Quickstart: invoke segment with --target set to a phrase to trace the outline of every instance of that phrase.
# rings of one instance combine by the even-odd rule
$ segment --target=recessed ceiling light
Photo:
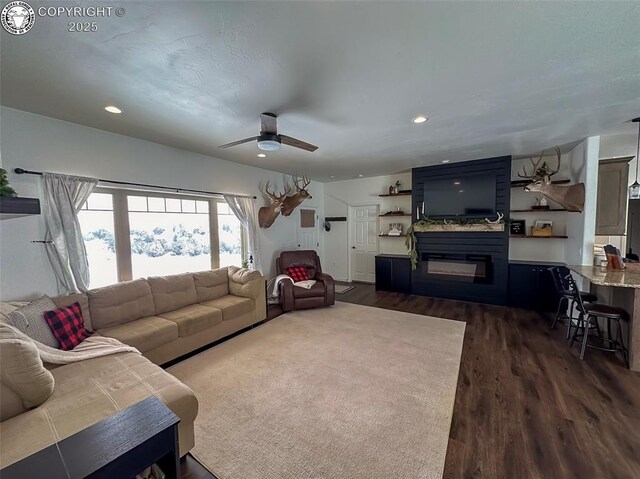
[[[267,156],[267,155],[263,153],[259,153],[258,155],[257,153],[257,157],[264,158]]]
[[[330,178],[335,178],[335,175],[331,175]]]
[[[463,193],[465,191],[461,189],[460,191],[459,189],[459,193]]]
[[[445,164],[450,162],[450,160],[442,160],[442,163]]]
[[[113,105],[109,105],[104,107],[104,109],[108,112],[115,114],[119,114],[123,111],[119,108]]]
[[[361,178],[365,175],[362,174],[359,174],[358,177]]]
[[[423,115],[421,115],[414,117],[412,120],[413,123],[418,124],[426,122],[428,119],[429,118]]]
[[[454,183],[452,184],[456,185],[460,185],[461,184],[460,181],[454,181]]]

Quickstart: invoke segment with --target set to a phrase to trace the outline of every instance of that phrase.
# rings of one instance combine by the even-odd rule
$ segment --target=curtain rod
[[[221,196],[229,193],[224,193],[201,190],[189,189],[154,185],[139,183],[127,182],[105,179],[98,179],[99,182],[103,183],[107,183],[120,185],[133,186],[158,189],[172,191],[178,193],[182,192],[187,193],[196,193],[210,195],[217,195]],[[15,168],[14,171],[17,174],[29,174],[42,176],[44,172],[27,170],[22,168]],[[257,198],[256,196],[246,195],[234,195],[236,196],[247,197],[255,199]]]

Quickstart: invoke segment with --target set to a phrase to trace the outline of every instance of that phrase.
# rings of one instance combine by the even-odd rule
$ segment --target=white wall
[[[40,179],[31,175],[15,175],[11,171],[17,167],[110,179],[195,189],[257,195],[260,207],[264,204],[259,187],[260,182],[269,181],[282,185],[285,178],[282,174],[214,158],[75,124],[3,107],[0,111],[0,125],[2,136],[0,147],[3,167],[9,171],[9,180],[20,196],[34,197],[39,195]],[[30,243],[44,238],[43,216],[35,216],[0,221],[0,299],[14,299],[31,298],[40,294],[57,294],[55,280],[42,245]],[[279,217],[270,229],[260,231],[261,253],[266,275],[274,275],[275,259],[280,250],[296,248],[295,220],[293,214],[290,218]],[[321,219],[324,215],[323,183],[312,182],[309,190],[314,199],[305,201],[304,205],[317,207]]]
[[[407,213],[411,213],[411,195],[383,198],[378,195],[388,193],[388,187],[398,180],[402,183],[399,189],[411,189],[411,173],[407,172],[394,175],[339,181],[324,184],[324,210],[326,216],[348,216],[350,206],[375,204],[379,205],[381,214],[393,210],[398,206]],[[349,275],[349,222],[332,222],[330,232],[324,232],[325,257],[322,268],[337,279],[342,280],[347,280]],[[391,253],[404,254],[408,253],[402,238],[379,238],[378,248],[380,253]],[[402,218],[382,218],[379,223],[379,229],[387,231],[389,222],[400,222],[404,224],[405,230],[411,223],[410,217]]]
[[[514,260],[549,262],[565,262],[570,264],[591,264],[595,226],[595,202],[597,187],[598,136],[583,141],[572,150],[561,157],[561,167],[555,178],[560,179],[570,179],[574,183],[584,182],[586,190],[585,208],[583,213],[555,212],[543,212],[511,213],[512,219],[525,219],[527,232],[536,220],[549,220],[553,222],[554,235],[568,235],[569,239],[510,239],[509,259]],[[513,188],[511,192],[511,209],[528,209],[535,203],[535,198],[543,195],[525,191],[520,188]],[[522,171],[522,166],[526,165],[530,173],[531,169],[530,158],[513,160],[512,169],[512,180],[518,180],[517,173]],[[549,156],[544,159],[553,167],[556,163],[555,156]],[[549,199],[550,208],[561,208],[558,204]],[[590,235],[586,243],[586,235]],[[590,258],[586,263],[586,258]]]
[[[580,214],[576,213],[568,214],[567,226],[569,238],[565,245],[565,260],[566,264],[583,265],[593,265],[593,256],[595,233],[597,198],[598,172],[600,137],[589,137],[574,148],[571,153],[572,159],[571,163],[572,175],[576,182],[584,182],[586,193],[584,212]]]

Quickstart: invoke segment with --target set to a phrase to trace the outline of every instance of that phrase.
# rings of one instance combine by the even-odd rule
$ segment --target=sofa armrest
[[[229,291],[232,295],[249,298],[254,300],[256,307],[256,322],[261,321],[266,318],[266,288],[265,279],[259,272],[246,269],[242,269],[231,265],[228,269],[229,285]]]
[[[261,290],[264,290],[265,279],[259,272],[246,269],[242,269],[231,265],[228,269],[229,287],[230,293],[234,295],[254,299],[259,295]]]
[[[316,281],[324,282],[325,288],[325,305],[333,305],[335,302],[335,282],[332,276],[325,273],[317,273],[315,277]]]
[[[294,310],[294,286],[292,281],[284,280],[279,283],[279,291],[281,306],[283,311],[285,312]]]

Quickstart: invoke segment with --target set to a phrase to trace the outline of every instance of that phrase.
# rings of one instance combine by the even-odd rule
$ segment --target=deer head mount
[[[269,228],[281,212],[283,202],[284,202],[291,190],[290,185],[285,185],[283,194],[278,195],[273,192],[269,191],[269,182],[267,181],[265,188],[265,192],[269,197],[271,202],[269,206],[263,207],[260,208],[258,214],[259,226],[262,228]]]
[[[555,169],[550,168],[546,162],[541,163],[545,151],[543,151],[537,161],[531,160],[533,167],[532,174],[528,174],[524,165],[522,174],[518,173],[519,177],[533,180],[531,184],[525,186],[525,190],[531,192],[539,192],[548,198],[556,202],[562,206],[568,211],[575,212],[581,212],[584,210],[585,196],[585,187],[583,183],[562,186],[553,184],[551,178],[554,175],[559,171],[561,162],[561,153],[560,148],[554,147],[557,158],[557,164]]]
[[[281,208],[281,214],[284,216],[289,216],[293,211],[297,207],[307,198],[311,199],[313,197],[308,193],[307,189],[311,182],[311,180],[305,176],[303,178],[299,178],[295,174],[292,178],[297,191],[296,193],[285,198]]]

